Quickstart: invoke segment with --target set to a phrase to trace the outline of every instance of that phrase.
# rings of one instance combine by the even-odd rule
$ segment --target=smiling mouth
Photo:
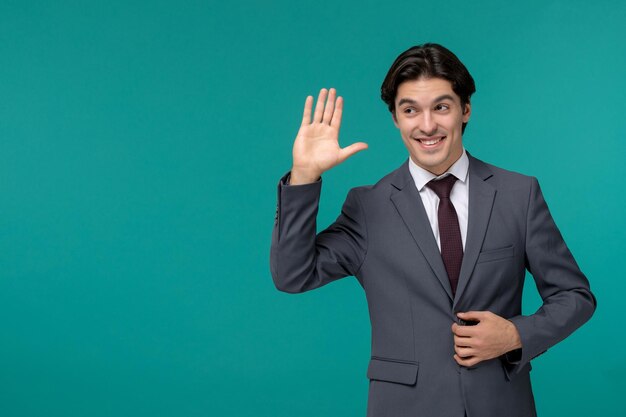
[[[435,145],[440,142],[446,138],[446,136],[440,136],[442,137],[432,138],[415,138],[417,141],[424,145],[429,146]]]

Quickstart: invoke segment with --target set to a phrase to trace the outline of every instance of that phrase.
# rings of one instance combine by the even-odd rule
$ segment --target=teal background
[[[532,376],[540,416],[624,415],[625,365],[623,325],[625,205],[624,187],[626,51],[623,45],[626,4],[614,1],[530,1],[508,4],[499,1],[393,2],[320,0],[311,4],[288,1],[0,1],[0,414],[4,416],[364,416],[368,383],[364,373],[369,359],[369,324],[364,296],[354,279],[346,279],[313,292],[295,296],[275,291],[269,272],[269,248],[278,178],[291,167],[291,144],[297,131],[305,96],[332,85],[346,98],[341,143],[365,140],[371,147],[325,175],[318,225],[326,226],[335,218],[350,187],[375,182],[408,156],[379,96],[379,85],[393,59],[407,47],[428,41],[440,42],[455,52],[471,70],[478,87],[464,143],[475,156],[500,166],[537,176],[556,220],[598,298],[599,308],[591,321],[571,337],[534,361]],[[531,279],[524,300],[529,314],[540,304]]]

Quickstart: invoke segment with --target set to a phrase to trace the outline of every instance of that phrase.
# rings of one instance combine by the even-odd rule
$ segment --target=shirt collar
[[[469,166],[469,159],[464,148],[461,157],[442,175],[438,176],[428,171],[414,163],[412,159],[409,156],[409,170],[412,177],[419,192],[430,181],[436,178],[438,179],[450,174],[455,176],[459,180],[465,183],[467,179]]]

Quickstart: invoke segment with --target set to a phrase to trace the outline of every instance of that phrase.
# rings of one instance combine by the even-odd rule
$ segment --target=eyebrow
[[[454,101],[454,97],[449,94],[445,94],[435,98],[432,103],[440,102],[445,100],[449,100]],[[414,100],[410,98],[403,98],[398,102],[398,106],[400,106],[404,104],[413,104],[411,105],[419,104]]]

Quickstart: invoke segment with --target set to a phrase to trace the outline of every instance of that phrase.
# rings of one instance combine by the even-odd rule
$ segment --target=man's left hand
[[[455,353],[454,358],[459,365],[470,367],[483,361],[495,358],[515,349],[522,347],[520,336],[514,324],[510,321],[489,311],[471,311],[457,314],[460,319],[467,321],[474,321],[479,323],[472,326],[462,326],[456,323],[451,326],[454,336]]]

